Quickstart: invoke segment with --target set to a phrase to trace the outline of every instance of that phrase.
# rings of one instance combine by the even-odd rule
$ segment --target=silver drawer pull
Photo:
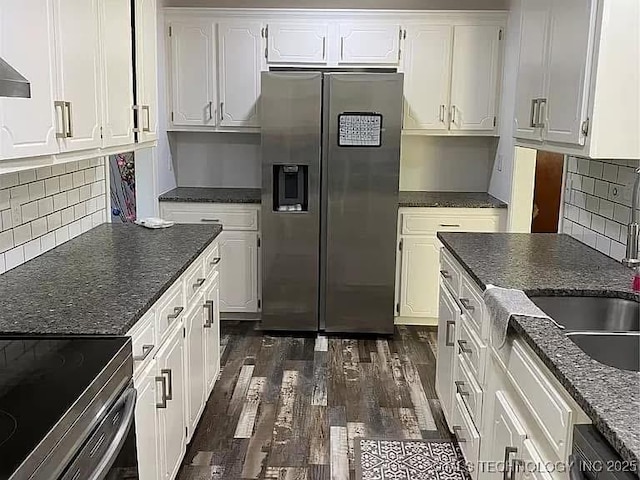
[[[517,460],[514,459],[511,468],[508,467],[510,461],[510,457],[512,453],[517,453],[518,449],[514,447],[508,446],[506,448],[505,446],[504,465],[503,480],[513,480],[517,463]]]
[[[470,304],[470,300],[466,298],[460,298],[460,302],[465,309],[470,312],[472,312],[476,309],[475,308],[474,306]]]
[[[172,314],[167,315],[167,319],[170,321],[177,319],[184,309],[183,307],[175,307],[174,309],[174,313]]]
[[[450,347],[454,347],[455,343],[451,341],[450,337],[451,327],[455,326],[455,321],[448,321],[446,322],[445,333],[445,346]]]
[[[220,221],[221,220],[217,219],[201,218],[201,222],[212,223],[220,223]]]
[[[445,228],[459,228],[462,226],[458,224],[441,224],[438,226]]]
[[[204,328],[211,328],[213,324],[213,317],[214,317],[213,313],[214,302],[210,300],[209,300],[205,302],[204,306],[208,311],[207,319],[206,319],[204,324]]]
[[[450,279],[451,278],[451,274],[446,270],[441,270],[440,272],[442,276],[446,279]]]
[[[216,257],[210,262],[210,266],[214,266],[219,264],[221,260],[221,257]]]
[[[466,347],[466,346],[468,342],[464,340],[458,340],[458,344],[461,352],[465,354],[472,354],[473,352],[474,351],[470,348]]]
[[[133,355],[133,360],[136,361],[144,361],[149,355],[153,350],[155,346],[150,344],[146,344],[142,346],[142,355],[138,356]]]
[[[170,369],[161,369],[161,374],[162,376],[167,375],[167,389],[166,400],[171,400],[173,399],[172,392],[173,388],[172,383],[172,370]]]
[[[464,389],[465,383],[464,381],[455,381],[455,384],[457,392],[462,396],[469,396],[470,394],[469,392]]]
[[[193,284],[193,288],[194,290],[199,288],[205,283],[206,279],[207,278],[200,278]]]
[[[457,438],[458,442],[461,443],[465,443],[467,440],[458,432],[460,432],[464,429],[460,426],[453,426],[452,429]]]
[[[156,403],[156,408],[161,409],[166,409],[167,407],[166,382],[166,378],[163,376],[156,376],[155,379],[156,383],[160,382],[161,388],[161,401]]]

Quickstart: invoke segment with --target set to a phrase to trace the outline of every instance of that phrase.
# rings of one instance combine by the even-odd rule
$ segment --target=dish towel
[[[483,297],[490,318],[491,332],[491,343],[499,349],[503,347],[506,339],[509,320],[512,315],[520,315],[538,318],[545,318],[551,320],[560,330],[564,328],[552,319],[541,310],[527,297],[523,291],[514,289],[506,289],[492,285],[488,285],[485,290]]]

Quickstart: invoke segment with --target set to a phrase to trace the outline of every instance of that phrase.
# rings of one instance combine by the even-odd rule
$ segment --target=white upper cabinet
[[[155,140],[157,136],[157,36],[157,21],[156,0],[135,0],[135,40],[136,62],[136,101],[138,140],[142,142]]]
[[[400,37],[402,33],[399,24],[366,24],[352,22],[339,24],[340,49],[339,64],[382,64],[397,65],[399,61],[400,47]]]
[[[484,130],[493,132],[496,128],[498,101],[498,87],[500,79],[500,41],[502,37],[502,30],[500,26],[467,25],[454,27],[452,80],[451,85],[451,106],[450,117],[452,130]]]
[[[217,99],[215,92],[215,75],[216,67],[214,33],[214,22],[206,21],[171,22],[169,26],[171,45],[171,121],[172,125],[215,126],[217,117],[216,112]]]
[[[0,56],[31,82],[31,98],[0,98],[0,157],[5,158],[27,157],[56,153],[59,148],[56,137],[57,126],[54,106],[56,81],[54,44],[51,40],[53,36],[53,2],[49,0],[21,0],[0,2]]]
[[[55,30],[58,70],[58,100],[64,101],[63,116],[66,132],[61,144],[61,150],[78,150],[101,147],[101,141],[100,76],[99,64],[100,60],[99,51],[98,8],[97,0],[55,0]]]
[[[405,74],[404,93],[405,102],[404,109],[404,129],[411,130],[448,130],[448,113],[451,57],[452,27],[448,25],[416,25],[407,27],[403,53],[402,70]]]
[[[110,147],[132,144],[134,140],[133,123],[133,88],[132,39],[131,34],[111,35],[112,32],[128,32],[131,27],[131,0],[100,0],[100,32],[106,32],[107,36],[102,35],[101,48],[101,75],[103,96],[102,117],[103,133],[103,146]]]
[[[220,22],[219,27],[219,81],[220,103],[219,107],[220,121],[220,126],[227,127],[259,127],[259,112],[260,78],[263,62],[263,25],[258,22]]]
[[[322,64],[327,63],[328,43],[329,28],[327,23],[319,23],[310,22],[306,23],[269,23],[267,41],[267,59],[269,63],[292,64]]]
[[[545,77],[545,68],[547,45],[547,36],[550,20],[550,8],[551,0],[524,1],[523,7],[525,11],[522,16],[521,32],[522,44],[520,52],[517,77],[517,91],[515,110],[515,121],[516,137],[540,141],[542,137],[542,129],[537,117],[540,100],[544,97]]]

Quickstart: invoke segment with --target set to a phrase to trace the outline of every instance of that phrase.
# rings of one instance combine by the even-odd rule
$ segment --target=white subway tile
[[[25,203],[29,201],[29,190],[28,185],[22,185],[11,188],[10,192],[10,196],[12,200],[21,201],[19,202]]]
[[[0,190],[0,210],[4,210],[10,208],[10,190],[6,189],[2,189],[4,190]]]
[[[632,185],[635,180],[635,173],[633,168],[625,166],[620,166],[618,173],[617,183],[624,185]]]
[[[60,213],[59,211],[47,216],[46,218],[48,231],[53,231],[57,229],[61,226],[62,226],[62,218],[61,211]]]
[[[621,225],[620,232],[620,236],[619,238],[620,242],[626,245],[627,241],[628,231],[628,226],[626,225]]]
[[[12,269],[24,263],[24,251],[23,246],[20,246],[6,252],[5,255],[6,270]]]
[[[572,182],[572,186],[574,190],[581,190],[582,186],[582,176],[576,173],[572,174],[571,173]]]
[[[601,180],[595,180],[595,189],[594,191],[595,195],[601,198],[608,198],[609,188],[609,183],[606,182]]]
[[[47,196],[51,196],[59,193],[60,191],[60,179],[57,177],[53,177],[45,180],[45,195]]]
[[[95,167],[99,165],[98,158],[93,158],[89,160],[89,163],[90,167]]]
[[[67,162],[65,165],[65,169],[66,173],[70,173],[74,172],[78,170],[78,162],[76,161],[72,161],[74,162]]]
[[[86,215],[86,210],[85,205],[83,202],[74,206],[74,216],[75,220],[76,220],[80,219]]]
[[[32,170],[27,170],[19,172],[19,183],[21,184],[25,184],[36,181],[36,173],[35,169],[30,169]]]
[[[96,181],[96,170],[94,166],[93,168],[89,168],[84,171],[85,175],[85,183],[91,183]]]
[[[604,164],[600,162],[592,160],[590,163],[589,170],[589,176],[600,179],[601,177],[602,179]]]
[[[22,200],[15,200],[11,199],[11,209],[12,223],[14,227],[23,224],[22,215]]]
[[[599,213],[600,215],[610,219],[613,219],[614,209],[614,203],[611,202],[607,200],[601,199],[600,202]]]
[[[21,206],[22,223],[26,223],[29,222],[39,217],[38,208],[38,201],[32,201],[34,202],[27,203]]]
[[[0,233],[0,253],[7,251],[14,247],[13,234],[13,230],[7,230]]]
[[[601,234],[605,234],[605,224],[606,220],[602,217],[594,214],[592,215],[591,224],[591,228],[595,231]]]
[[[82,234],[81,221],[80,219],[69,224],[69,236],[70,238],[74,238]]]
[[[625,258],[626,252],[626,246],[621,243],[612,240],[611,243],[610,256],[615,259],[617,260],[621,260]]]
[[[611,182],[615,182],[617,181],[618,173],[618,166],[613,164],[607,163],[604,164],[603,173],[603,179],[608,181]]]
[[[577,164],[577,158],[575,157],[570,156],[569,158],[568,156],[568,171],[573,173],[577,172],[578,167]]]
[[[4,273],[6,270],[5,260],[5,256],[4,253],[0,253],[0,274]]]
[[[618,203],[622,203],[623,188],[621,185],[613,184],[609,184],[609,192],[608,199],[611,201]]]
[[[79,188],[74,189],[67,192],[67,197],[68,205],[73,205],[77,204],[80,200],[79,195]]]
[[[582,175],[588,175],[589,173],[589,160],[587,159],[582,158],[578,158],[578,172]]]
[[[30,200],[36,200],[45,197],[45,184],[44,180],[39,180],[28,184]]]
[[[93,227],[103,224],[105,222],[104,215],[105,217],[104,211],[97,211],[91,215]]]
[[[594,194],[595,186],[595,181],[593,178],[589,177],[583,177],[582,182],[582,186],[581,190],[586,193],[590,194]]]
[[[570,220],[574,222],[578,222],[580,209],[574,205],[569,204],[567,207],[567,216]]]
[[[597,234],[597,238],[595,248],[599,251],[607,255],[611,254],[610,253],[611,243],[611,239],[599,234]]]
[[[74,221],[74,218],[73,207],[69,207],[67,208],[62,210],[61,213],[61,217],[62,223],[63,225],[67,225]]]
[[[84,233],[88,231],[93,228],[92,218],[91,216],[87,216],[83,218],[82,219],[82,232]]]
[[[46,197],[38,201],[38,206],[39,216],[45,216],[53,212],[54,209],[53,204],[53,197]]]
[[[104,166],[100,166],[96,167],[96,179],[99,180],[104,180],[105,178],[105,170]]]
[[[53,199],[54,205],[54,211],[57,211],[66,208],[68,205],[67,194],[63,192],[63,193],[58,194],[54,195]]]
[[[96,198],[91,198],[85,202],[87,214],[90,214],[95,212],[97,208],[97,202]]]
[[[0,188],[8,188],[16,186],[19,184],[19,177],[17,172],[9,173],[0,175]]]
[[[52,169],[49,165],[45,167],[41,167],[36,170],[36,178],[39,180],[43,180],[52,177]]]
[[[581,209],[580,211],[579,218],[579,222],[582,226],[589,227],[591,226],[591,213]]]
[[[32,237],[35,238],[42,236],[48,232],[47,224],[47,219],[45,216],[31,222]]]
[[[596,248],[596,237],[597,233],[587,228],[584,228],[582,241],[589,246],[593,248]]]
[[[5,210],[0,213],[0,214],[2,218],[3,229],[9,229],[13,227],[12,214],[11,210]]]
[[[563,220],[562,229],[562,233],[566,234],[570,234],[572,229],[573,222],[566,218]]]
[[[56,246],[58,246],[64,243],[69,240],[69,235],[68,226],[63,226],[55,231]]]
[[[42,251],[43,253],[52,249],[56,247],[56,243],[55,234],[54,232],[50,232],[41,237],[41,243]]]
[[[630,208],[620,204],[614,204],[614,212],[613,219],[623,224],[628,224],[631,219],[631,210]]]
[[[574,205],[575,205],[580,208],[586,208],[586,194],[582,193],[584,192],[574,191],[574,196],[573,201]]]
[[[90,198],[91,194],[91,186],[89,185],[85,185],[79,188],[79,199],[80,201],[84,201]]]
[[[14,239],[14,245],[20,245],[26,243],[32,239],[31,224],[27,224],[19,226],[13,229]]]
[[[619,238],[620,234],[620,224],[611,220],[607,219],[605,225],[605,230],[604,234],[608,237],[612,239],[616,239]]]
[[[96,197],[105,193],[105,186],[104,181],[99,181],[92,184],[91,185],[91,195],[92,197]]]
[[[106,198],[103,194],[103,196],[97,197],[97,208],[100,209],[105,209],[106,207]]]
[[[84,177],[84,171],[80,170],[73,173],[73,186],[74,188],[78,188],[84,185],[85,178]]]
[[[65,165],[63,164],[55,164],[51,166],[52,170],[52,175],[55,176],[59,176],[64,174],[65,172]]]
[[[591,195],[587,195],[586,202],[586,209],[591,212],[594,213],[598,213],[599,211],[599,205],[600,199]]]
[[[572,227],[572,229],[571,236],[581,241],[583,240],[584,231],[584,227],[576,223],[574,223]]]
[[[90,164],[90,160],[88,159],[84,159],[86,160],[80,160],[78,163],[78,167],[81,171],[82,170],[89,168]]]
[[[67,174],[66,174],[59,177],[60,182],[60,191],[64,192],[73,188],[73,176],[71,173]]]
[[[42,253],[40,238],[35,239],[29,242],[24,245],[24,251],[25,261],[28,261],[36,257]]]

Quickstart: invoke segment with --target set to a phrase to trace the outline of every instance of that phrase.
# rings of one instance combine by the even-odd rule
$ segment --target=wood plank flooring
[[[393,337],[297,336],[262,334],[253,322],[222,322],[222,370],[185,457],[178,480],[347,480],[355,478],[353,454],[355,437],[411,439],[450,438],[435,391],[436,328],[398,326]]]

